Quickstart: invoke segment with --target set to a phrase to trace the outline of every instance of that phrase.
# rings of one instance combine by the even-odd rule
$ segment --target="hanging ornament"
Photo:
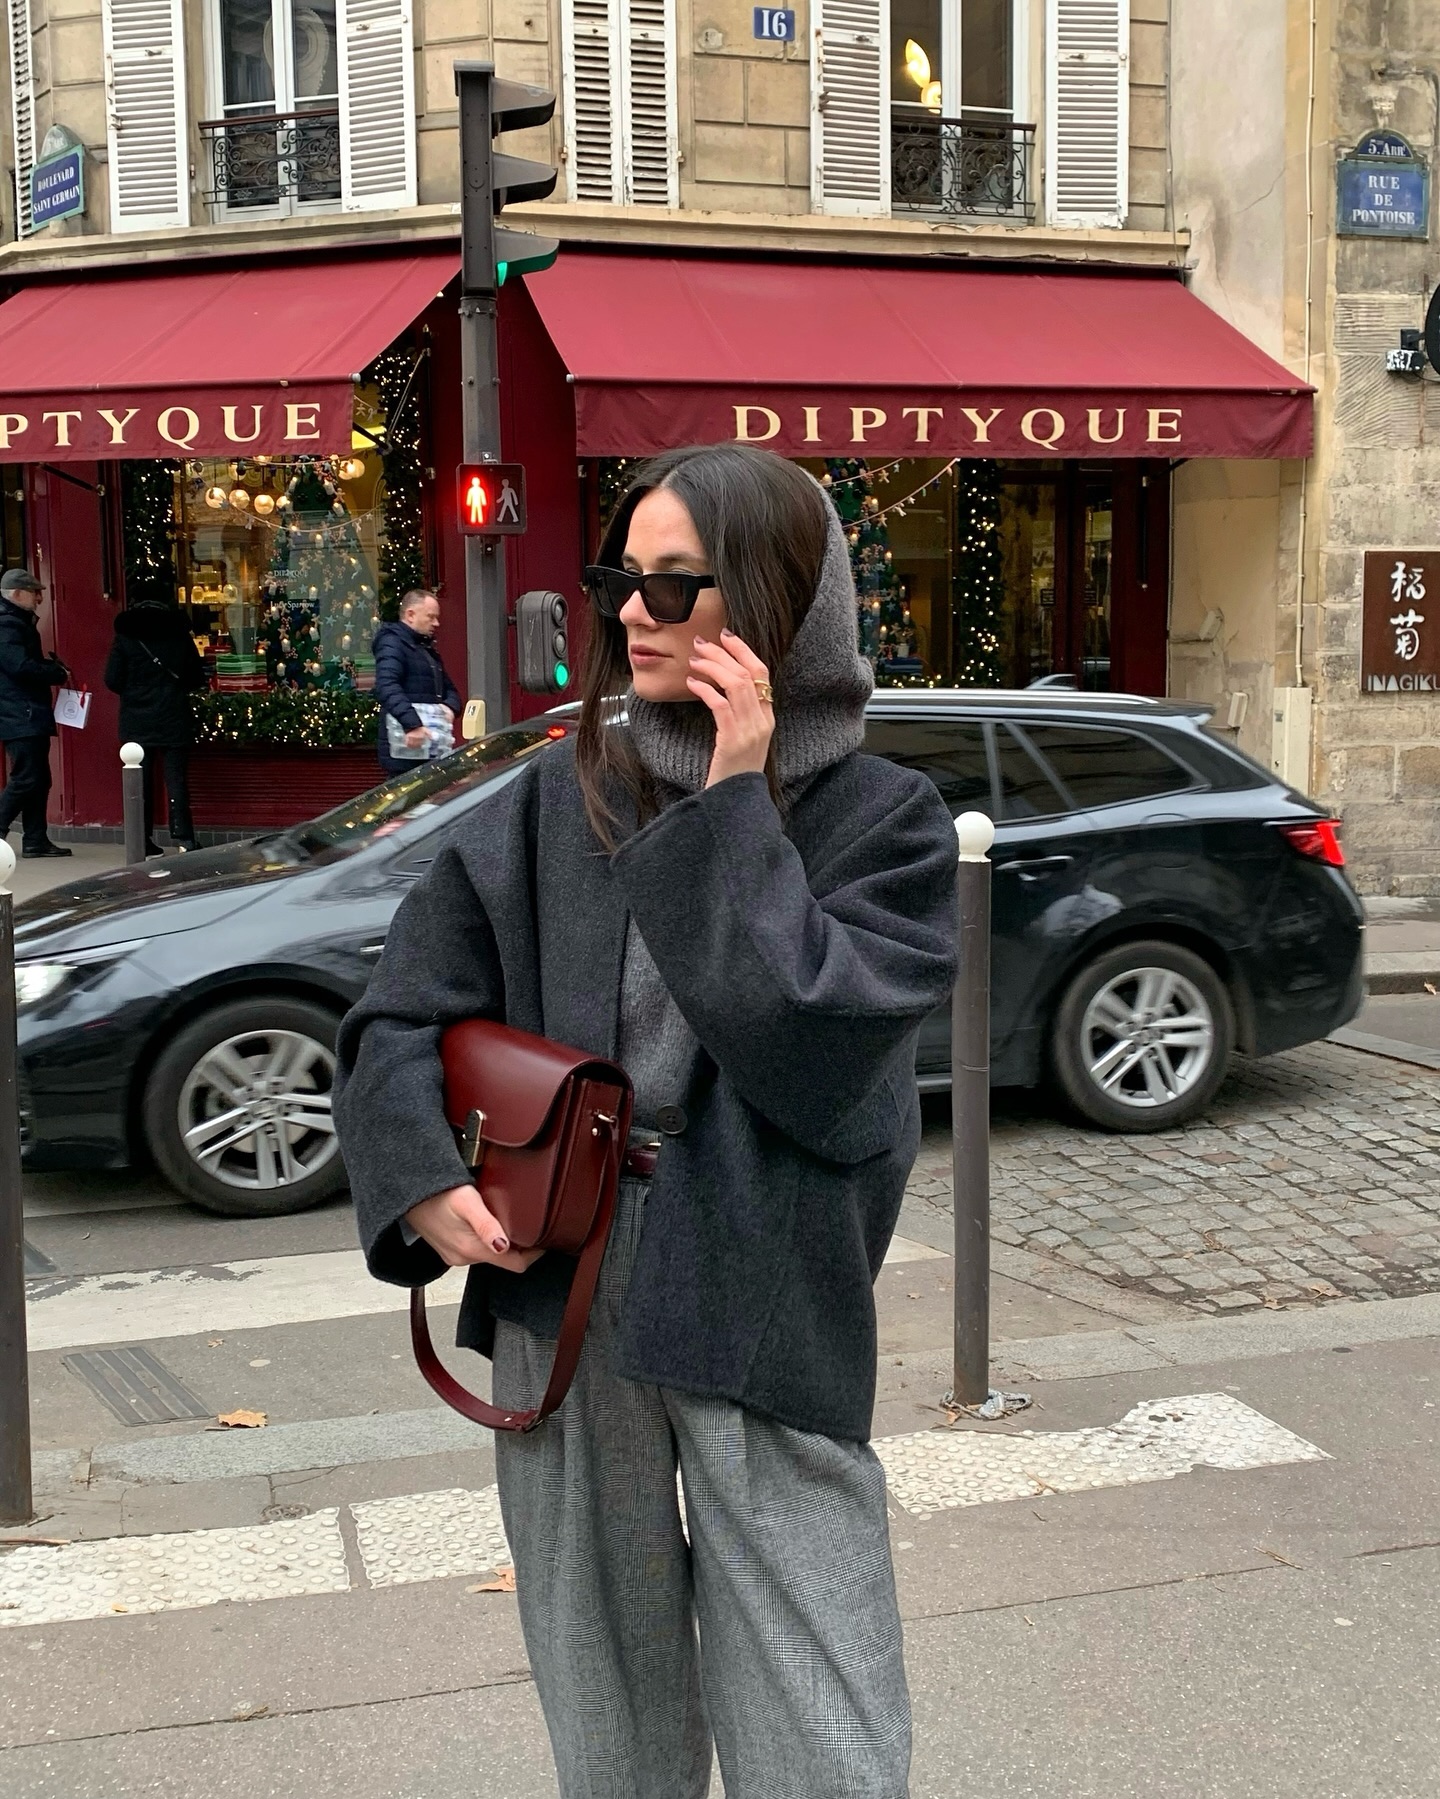
[[[351,456],[340,461],[337,472],[342,480],[349,481],[355,481],[361,478],[365,470],[365,465],[362,459],[356,456]]]
[[[263,516],[268,516],[274,511],[276,504],[275,497],[267,491],[263,490],[255,495],[253,502],[253,507],[256,514]]]
[[[208,507],[215,510],[223,509],[227,502],[227,492],[225,488],[219,485],[208,488],[205,494],[205,502]]]
[[[234,510],[242,512],[249,508],[251,501],[251,495],[244,487],[236,486],[231,489],[228,495],[228,503]]]
[[[275,499],[275,506],[278,511],[288,511],[292,509],[293,503],[288,488],[286,492]]]

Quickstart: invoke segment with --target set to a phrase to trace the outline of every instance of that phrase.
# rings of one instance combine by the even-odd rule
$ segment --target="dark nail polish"
[[[509,1246],[508,1240],[502,1236],[497,1236],[492,1242],[492,1248],[498,1254],[503,1254],[508,1250]]]

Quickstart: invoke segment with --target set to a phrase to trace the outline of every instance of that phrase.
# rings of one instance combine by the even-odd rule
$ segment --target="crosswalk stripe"
[[[1117,1424],[1068,1432],[927,1431],[876,1441],[892,1499],[912,1517],[923,1518],[949,1508],[1169,1480],[1202,1465],[1235,1471],[1329,1459],[1325,1452],[1227,1393],[1207,1393],[1150,1401],[1132,1408]],[[0,1628],[348,1590],[339,1512],[332,1509],[271,1525],[19,1548],[0,1559]],[[368,1584],[378,1587],[484,1574],[509,1559],[495,1486],[353,1503],[349,1508]]]
[[[347,1250],[184,1267],[77,1276],[46,1276],[27,1283],[29,1347],[34,1352],[299,1324],[403,1310],[408,1304],[408,1291],[372,1279],[358,1250]],[[464,1271],[453,1270],[427,1290],[433,1305],[459,1304],[463,1288]],[[941,1252],[897,1237],[886,1257],[888,1265],[941,1257]]]

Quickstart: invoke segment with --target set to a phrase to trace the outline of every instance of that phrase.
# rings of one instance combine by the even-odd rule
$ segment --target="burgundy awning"
[[[1312,448],[1312,390],[1169,277],[1097,272],[997,272],[951,267],[886,267],[573,253],[525,283],[575,383],[580,454],[634,455],[689,443],[745,438],[790,455],[1237,458],[1305,458]]]
[[[0,305],[0,462],[221,455],[330,453],[350,451],[353,379],[422,312],[458,271],[458,254],[448,247],[400,255],[267,263],[241,270],[183,270],[133,275],[108,274],[28,287]]]

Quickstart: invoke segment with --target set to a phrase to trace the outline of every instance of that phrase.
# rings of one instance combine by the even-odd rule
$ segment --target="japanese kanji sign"
[[[1371,551],[1365,555],[1364,574],[1361,673],[1361,688],[1364,693],[1440,693],[1440,550],[1419,551]]]

